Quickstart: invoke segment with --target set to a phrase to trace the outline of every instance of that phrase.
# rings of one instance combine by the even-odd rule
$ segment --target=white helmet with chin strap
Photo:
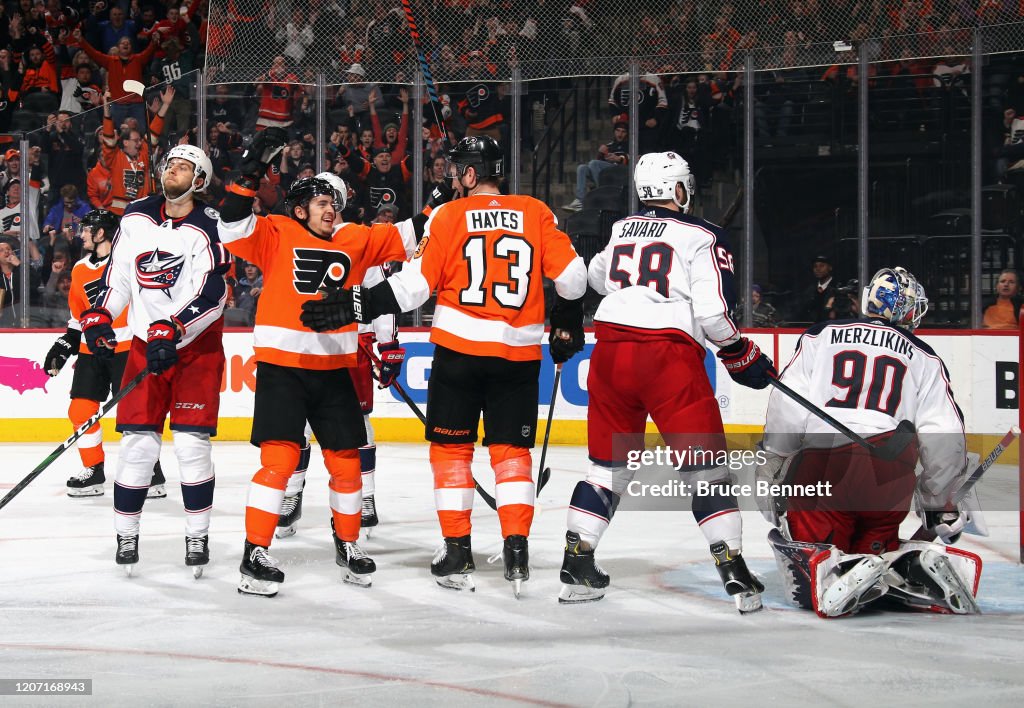
[[[328,182],[336,192],[335,209],[339,214],[344,210],[347,204],[348,188],[344,180],[337,175],[331,172],[326,171],[315,175],[316,178]]]
[[[649,153],[641,156],[636,165],[634,173],[634,185],[641,202],[671,200],[685,212],[689,211],[695,190],[695,180],[685,159],[676,153],[671,152]],[[675,188],[676,184],[682,184],[687,200],[683,204],[677,200]]]
[[[178,158],[190,162],[194,167],[194,177],[190,189],[175,199],[167,198],[170,203],[177,203],[183,200],[193,192],[202,193],[207,190],[213,173],[212,163],[207,155],[200,148],[187,144],[175,145],[166,155],[164,161],[164,170],[173,158]],[[203,184],[197,184],[201,178]]]

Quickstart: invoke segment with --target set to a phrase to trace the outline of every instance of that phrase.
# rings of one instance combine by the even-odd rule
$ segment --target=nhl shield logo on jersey
[[[167,291],[175,285],[181,273],[186,257],[157,249],[142,253],[136,259],[136,279],[141,289],[155,289]]]
[[[314,295],[322,287],[335,288],[343,287],[351,267],[351,261],[348,255],[342,252],[316,249],[295,248],[294,253],[294,278],[293,283],[297,292],[307,295]]]

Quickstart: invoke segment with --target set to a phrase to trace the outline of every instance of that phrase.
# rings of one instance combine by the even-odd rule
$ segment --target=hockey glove
[[[288,134],[284,129],[276,127],[269,127],[257,133],[249,147],[243,152],[239,169],[241,175],[240,184],[249,189],[256,189],[268,167],[280,153],[288,142]]]
[[[583,299],[568,300],[556,294],[554,303],[549,314],[551,329],[549,340],[549,352],[554,364],[562,364],[584,349],[583,311]]]
[[[180,332],[174,322],[167,320],[158,320],[151,324],[147,332],[147,342],[146,357],[148,370],[153,374],[158,375],[166,371],[176,364],[178,358],[177,351],[177,344],[181,338]]]
[[[922,522],[925,529],[932,532],[945,544],[955,544],[959,539],[964,529],[965,523],[964,518],[958,510],[953,511],[937,510],[925,510]]]
[[[84,311],[80,317],[80,322],[87,346],[90,352],[99,358],[112,358],[116,344],[116,337],[112,325],[113,319],[109,311],[104,308],[91,308]]]
[[[47,354],[44,363],[44,368],[50,377],[56,376],[70,357],[75,355],[79,348],[81,340],[81,331],[68,328],[64,335],[58,338]]]
[[[355,323],[369,323],[374,319],[370,316],[363,297],[366,294],[360,286],[356,286],[351,289],[334,288],[322,290],[322,298],[310,300],[303,303],[300,319],[305,326],[317,332],[331,331]]]
[[[770,358],[761,351],[757,345],[745,337],[741,337],[738,341],[726,347],[720,348],[717,354],[732,379],[742,385],[756,389],[762,389],[768,386],[771,378],[777,378],[778,374]]]
[[[454,198],[455,193],[450,180],[446,178],[436,185],[430,193],[426,203],[426,207],[424,211],[429,213],[429,211],[441,205],[450,201]]]
[[[406,353],[405,349],[396,342],[378,345],[378,349],[380,353],[380,363],[379,384],[380,388],[386,388],[392,385],[400,374]]]

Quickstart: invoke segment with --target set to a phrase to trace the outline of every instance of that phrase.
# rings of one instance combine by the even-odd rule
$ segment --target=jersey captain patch
[[[294,287],[299,294],[311,295],[316,294],[318,290],[324,287],[334,288],[343,287],[351,267],[351,258],[343,252],[317,249],[297,248],[294,251]]]
[[[156,249],[142,253],[135,259],[136,273],[136,279],[141,289],[155,289],[167,291],[175,285],[182,271],[186,256]]]

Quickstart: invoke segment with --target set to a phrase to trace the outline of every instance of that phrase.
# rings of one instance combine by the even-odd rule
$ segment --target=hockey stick
[[[852,441],[882,459],[889,461],[897,459],[914,439],[916,435],[916,430],[913,424],[907,420],[900,421],[892,436],[882,445],[874,445],[827,413],[784,384],[777,377],[768,379],[772,385],[801,406],[840,432]]]
[[[1017,426],[1012,426],[1000,441],[979,464],[968,478],[955,493],[952,499],[952,504],[955,508],[964,500],[986,472],[1021,433],[1021,429]],[[922,525],[912,536],[910,540],[918,540],[931,541],[937,538],[936,534]]]
[[[446,147],[451,145],[444,121],[442,120],[443,108],[433,78],[430,66],[423,49],[417,24],[412,9],[411,0],[401,0],[409,29],[409,33],[414,45],[422,73],[423,73],[435,120],[442,134]]]
[[[59,446],[31,472],[8,492],[0,501],[0,510],[4,507],[69,448],[94,425],[110,411],[114,406],[137,386],[145,377],[148,373],[148,369],[143,369],[135,377],[122,387],[117,394],[104,404],[102,408],[85,422],[66,440]]]
[[[553,412],[555,401],[559,387],[559,383],[562,370],[562,364],[557,364],[549,407],[545,433],[541,454],[536,491],[537,497],[551,477],[551,469],[544,466],[552,424]]]
[[[410,408],[425,427],[427,424],[427,419],[419,407],[411,398],[401,385],[395,380],[390,385]],[[367,355],[371,362],[371,371],[376,379],[380,382],[380,361],[367,346],[360,342],[359,346],[362,351]],[[492,509],[497,510],[496,499],[482,488],[478,481],[473,477],[475,489],[487,505]]]

